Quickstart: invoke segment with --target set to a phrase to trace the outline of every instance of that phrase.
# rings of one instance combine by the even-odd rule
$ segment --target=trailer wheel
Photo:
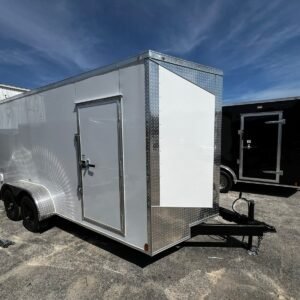
[[[220,176],[220,192],[222,193],[226,193],[232,188],[233,182],[232,177],[226,172],[222,170],[221,169]]]
[[[15,197],[12,192],[8,189],[6,189],[2,195],[4,203],[6,214],[9,219],[14,221],[18,221],[21,220],[21,209],[17,202]]]
[[[30,196],[24,195],[21,200],[21,210],[23,221],[23,226],[28,230],[32,232],[40,232],[47,227],[48,221],[47,223],[48,220],[39,221],[38,212],[37,208],[34,202]]]

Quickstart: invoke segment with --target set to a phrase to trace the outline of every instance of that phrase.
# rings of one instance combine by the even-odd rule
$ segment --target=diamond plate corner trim
[[[159,81],[158,65],[149,59],[145,59],[145,99],[146,133],[146,161],[147,183],[147,219],[149,251],[152,253],[152,224],[151,209],[152,205],[159,205],[159,194],[160,196],[159,187],[159,110],[158,79]]]
[[[146,136],[147,158],[147,167],[149,182],[149,199],[152,206],[160,204],[160,181],[159,158],[159,66],[155,63],[150,60],[147,60],[148,67],[148,78],[147,83],[148,98],[146,101]]]
[[[150,65],[149,59],[145,59],[144,61],[145,75],[145,125],[146,147],[146,172],[147,184],[146,182],[147,188],[147,236],[149,248],[149,250],[152,254],[152,240],[151,235],[152,237],[151,222],[151,188],[150,180],[151,176],[150,169],[150,150],[149,152],[150,144],[150,130],[149,126],[150,120],[149,94],[149,63]]]

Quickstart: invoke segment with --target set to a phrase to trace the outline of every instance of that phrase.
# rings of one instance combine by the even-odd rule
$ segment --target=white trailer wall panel
[[[160,165],[160,205],[168,207],[204,207],[213,208],[213,191],[211,188],[213,184],[214,148],[215,116],[215,96],[196,85],[185,79],[162,67],[159,67],[159,76],[160,80],[159,93],[159,114],[160,118],[159,125]]]
[[[1,134],[1,151],[5,151],[6,155],[1,156],[1,171],[5,169],[4,176],[6,181],[26,180],[46,186],[50,190],[54,200],[56,214],[114,238],[123,241],[136,248],[143,249],[148,240],[147,233],[146,167],[145,160],[145,113],[144,103],[145,93],[143,84],[138,86],[133,82],[143,82],[145,73],[143,63],[125,68],[121,72],[115,71],[85,79],[81,81],[51,89],[43,92],[0,104],[1,117],[0,122],[1,132],[3,127],[9,130],[7,137],[14,135],[10,143],[2,143],[3,138]],[[76,103],[122,94],[122,106],[124,146],[124,185],[126,232],[125,237],[82,219],[82,205],[77,194],[78,180],[76,147],[74,145],[74,135],[77,131],[77,122]]]

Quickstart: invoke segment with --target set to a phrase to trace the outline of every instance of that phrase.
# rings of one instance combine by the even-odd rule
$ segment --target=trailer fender
[[[55,214],[55,207],[53,199],[49,190],[43,185],[23,180],[17,180],[19,181],[6,182],[2,185],[1,190],[1,195],[6,188],[11,189],[16,198],[20,198],[21,194],[25,192],[30,195],[34,202],[37,208],[39,221],[49,218]]]
[[[237,177],[234,171],[230,168],[224,165],[221,165],[220,168],[229,173],[232,177],[235,184],[237,183]]]

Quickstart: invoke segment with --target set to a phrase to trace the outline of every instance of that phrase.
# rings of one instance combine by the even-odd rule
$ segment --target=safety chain
[[[248,254],[251,255],[256,256],[258,255],[262,240],[263,240],[263,236],[261,235],[262,236],[258,236],[257,243],[257,245],[256,246],[252,246],[251,249],[248,250]]]

